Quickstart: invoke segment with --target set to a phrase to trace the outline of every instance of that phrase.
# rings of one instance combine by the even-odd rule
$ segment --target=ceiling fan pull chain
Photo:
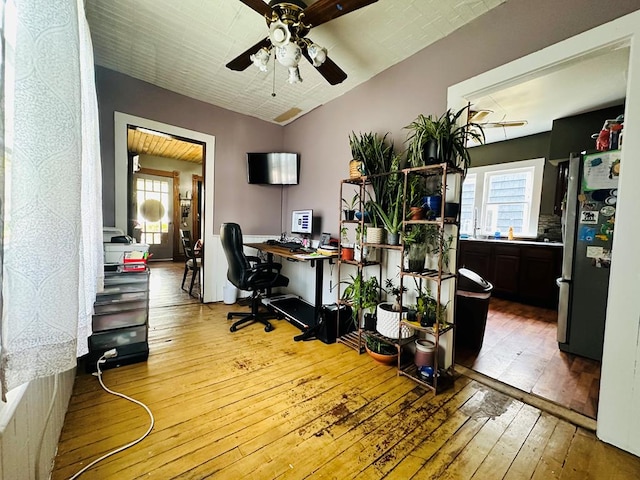
[[[276,97],[275,88],[275,74],[276,76],[275,69],[276,71],[275,65],[276,55],[274,55],[273,58],[274,63],[273,74],[272,92],[271,96],[274,97]]]

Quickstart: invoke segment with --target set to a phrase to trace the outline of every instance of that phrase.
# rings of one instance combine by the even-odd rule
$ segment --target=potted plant
[[[450,252],[452,248],[454,238],[452,234],[447,235],[436,226],[434,225],[427,225],[427,268],[431,270],[438,270],[440,267],[438,257],[441,257],[441,265],[443,271],[448,271],[449,268]]]
[[[420,115],[410,124],[406,127],[410,132],[407,138],[408,148],[408,159],[412,167],[445,162],[454,167],[462,168],[465,172],[470,164],[470,155],[467,149],[468,140],[475,140],[480,143],[484,143],[484,133],[480,124],[474,123],[460,123],[464,113],[468,113],[469,105],[455,112],[449,109],[439,117]]]
[[[356,192],[352,198],[348,202],[346,198],[342,198],[342,203],[345,207],[343,211],[344,213],[345,220],[354,220],[355,214],[359,201],[359,194]]]
[[[410,327],[406,325],[400,326],[400,320],[407,317],[408,308],[403,306],[400,311],[400,297],[406,290],[406,288],[395,287],[391,280],[387,280],[385,285],[387,289],[385,292],[394,295],[394,303],[386,302],[382,302],[377,305],[376,310],[376,316],[377,322],[376,329],[378,333],[388,338],[397,339],[399,334],[401,338],[408,338],[414,335],[414,330]]]
[[[354,259],[354,244],[350,242],[348,235],[348,228],[343,226],[341,229],[341,242],[340,255],[342,260],[349,261]]]
[[[394,302],[392,307],[394,311],[401,311],[401,298],[402,294],[406,292],[407,288],[403,286],[402,288],[395,285],[391,279],[387,279],[385,285],[387,293],[391,294],[394,298]]]
[[[399,233],[401,229],[403,220],[402,215],[403,202],[402,199],[403,188],[402,179],[402,174],[398,172],[387,176],[377,177],[385,180],[385,186],[380,192],[376,194],[376,199],[371,199],[370,202],[377,218],[383,225],[387,233],[387,243],[391,245],[399,245]]]
[[[423,206],[423,197],[427,194],[425,180],[422,176],[413,174],[408,176],[408,192],[407,203],[409,206],[409,211],[406,217],[410,220],[420,220],[425,218],[425,212]]]
[[[398,356],[398,351],[395,345],[391,345],[372,335],[365,335],[365,348],[368,354],[376,361],[384,365],[390,365],[396,363]]]
[[[414,307],[416,314],[416,320],[424,327],[432,326],[437,322],[444,323],[446,305],[442,305],[438,306],[438,302],[433,297],[428,286],[425,288],[421,288],[416,281],[416,303]]]
[[[468,117],[469,106],[465,106],[456,112],[454,112],[449,109],[438,119],[441,125],[441,136],[439,140],[439,153],[441,160],[454,167],[458,167],[466,171],[470,164],[470,154],[467,148],[468,140],[474,140],[480,143],[484,143],[485,136],[481,125],[476,123],[468,122],[461,123],[460,119],[465,113]]]
[[[381,289],[376,276],[372,277],[366,280],[363,278],[361,273],[355,276],[350,275],[350,281],[342,282],[348,284],[344,290],[342,296],[342,300],[347,301],[352,305],[352,318],[357,329],[359,325],[358,318],[359,312],[363,312],[366,330],[375,330],[375,322],[374,311],[379,301],[379,297]]]
[[[362,134],[357,135],[353,131],[349,136],[349,141],[352,157],[349,163],[350,178],[358,178],[364,174],[364,146],[365,140]]]
[[[438,140],[441,135],[441,131],[442,127],[439,120],[431,115],[426,116],[420,113],[414,121],[405,127],[410,132],[406,140],[408,145],[407,152],[407,159],[409,164],[414,167],[427,165],[434,163],[438,163]]]
[[[425,263],[428,246],[427,241],[430,226],[424,224],[408,225],[403,235],[403,242],[405,246],[405,252],[404,267],[405,271],[414,272],[420,272],[424,270]]]

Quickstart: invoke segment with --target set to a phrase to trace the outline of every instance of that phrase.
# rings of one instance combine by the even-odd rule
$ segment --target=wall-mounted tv
[[[247,153],[247,175],[249,184],[280,185],[294,185],[299,183],[299,169],[300,163],[299,154],[278,152],[268,153],[253,153]]]

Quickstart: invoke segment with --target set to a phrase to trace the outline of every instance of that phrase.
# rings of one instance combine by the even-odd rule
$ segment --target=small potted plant
[[[349,136],[349,141],[352,157],[349,163],[350,178],[358,178],[364,174],[364,163],[363,159],[364,153],[364,139],[362,134],[357,135],[353,131]]]
[[[422,224],[414,224],[408,226],[403,235],[403,241],[405,248],[404,270],[410,272],[420,272],[424,270],[427,251],[428,251],[427,239],[430,225]]]
[[[398,351],[395,345],[391,345],[372,335],[365,335],[365,348],[368,354],[377,362],[384,365],[390,365],[397,362],[398,355]]]
[[[352,198],[348,202],[346,198],[342,198],[342,203],[344,207],[344,219],[349,221],[354,220],[355,214],[359,200],[359,194],[356,192]]]
[[[342,240],[341,241],[340,256],[342,260],[348,261],[352,261],[354,258],[354,244],[349,240],[348,233],[348,229],[345,227],[341,227],[341,236]]]
[[[401,309],[401,298],[402,294],[407,292],[407,288],[403,286],[402,289],[400,286],[396,286],[391,279],[387,279],[385,285],[387,293],[391,294],[394,298],[394,302],[392,306],[392,310],[399,312]]]
[[[402,185],[397,174],[392,174],[388,179],[389,185],[386,198],[371,200],[372,205],[378,218],[384,226],[387,233],[387,243],[390,245],[399,245],[399,233],[402,227],[403,218],[402,217]]]
[[[355,276],[351,275],[349,281],[341,282],[347,284],[342,294],[342,300],[347,301],[352,305],[352,318],[357,329],[359,325],[358,318],[359,312],[362,312],[364,319],[364,326],[365,330],[375,330],[375,317],[373,312],[379,301],[379,297],[381,289],[376,276],[364,280],[361,273]]]

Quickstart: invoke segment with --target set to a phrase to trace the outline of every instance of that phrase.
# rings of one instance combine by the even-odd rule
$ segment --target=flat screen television
[[[299,234],[312,234],[313,214],[313,210],[293,210],[292,213],[292,219],[291,232]]]
[[[249,184],[278,185],[294,185],[299,183],[299,154],[295,153],[276,152],[268,153],[253,153],[251,152],[247,154],[247,175]]]

